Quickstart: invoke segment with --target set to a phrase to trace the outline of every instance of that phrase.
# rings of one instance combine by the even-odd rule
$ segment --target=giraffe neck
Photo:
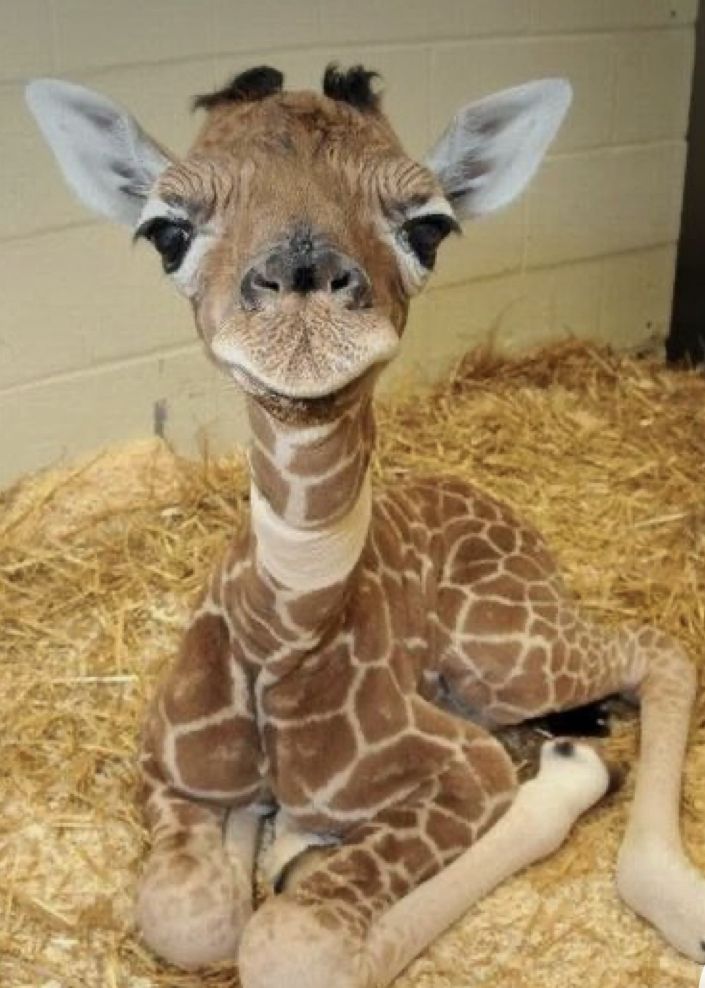
[[[259,572],[273,578],[278,585],[294,593],[343,589],[361,554],[367,538],[372,504],[369,470],[374,434],[371,399],[368,393],[348,406],[329,422],[305,426],[283,423],[253,402],[248,405],[253,437],[250,453],[252,549]]]

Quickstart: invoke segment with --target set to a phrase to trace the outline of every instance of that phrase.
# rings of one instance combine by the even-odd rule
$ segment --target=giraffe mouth
[[[399,348],[399,337],[391,321],[376,310],[350,311],[335,309],[324,299],[313,299],[293,312],[272,312],[238,313],[217,331],[210,344],[215,358],[242,388],[253,396],[308,404],[332,400],[376,367],[382,367],[393,358]]]
[[[306,406],[327,405],[346,394],[380,362],[371,361],[359,368],[355,372],[324,383],[317,387],[302,387],[292,383],[291,387],[277,382],[270,382],[245,366],[233,362],[220,360],[226,370],[237,384],[255,397],[269,398],[278,401],[286,401]]]
[[[361,389],[368,383],[372,386],[378,372],[382,369],[379,365],[371,367],[348,383],[327,394],[311,397],[296,397],[266,385],[243,369],[230,365],[226,368],[232,378],[242,390],[264,406],[275,417],[287,422],[303,424],[323,423],[338,415],[358,398]]]

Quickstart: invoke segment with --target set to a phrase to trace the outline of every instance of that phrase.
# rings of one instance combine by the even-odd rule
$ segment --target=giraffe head
[[[460,109],[422,164],[407,156],[381,108],[371,73],[358,66],[343,74],[331,65],[324,74],[323,93],[284,91],[282,73],[264,66],[237,75],[223,90],[195,99],[205,118],[194,144],[184,157],[174,156],[146,134],[130,114],[103,96],[64,81],[38,80],[28,86],[28,102],[70,186],[89,207],[128,226],[157,249],[165,270],[193,307],[197,328],[211,356],[248,392],[286,418],[329,406],[367,380],[396,354],[411,297],[422,289],[432,271],[439,245],[465,219],[495,210],[516,198],[536,170],[570,103],[571,89],[565,80],[543,80],[510,89]]]

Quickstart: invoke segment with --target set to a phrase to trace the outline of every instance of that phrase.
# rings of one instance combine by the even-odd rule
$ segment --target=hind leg
[[[688,860],[681,842],[679,819],[682,771],[696,689],[696,671],[678,643],[652,627],[614,632],[586,623],[570,604],[543,603],[523,635],[496,636],[488,644],[486,674],[477,680],[477,669],[483,665],[483,638],[472,638],[472,662],[464,669],[457,652],[448,681],[463,703],[474,705],[481,699],[484,716],[496,725],[515,723],[556,710],[571,709],[619,692],[641,704],[641,749],[634,800],[618,864],[618,885],[625,902],[659,929],[673,947],[702,964],[705,960],[705,881]],[[500,650],[504,649],[504,662],[496,662]]]
[[[641,753],[630,820],[619,857],[617,879],[621,895],[633,909],[657,927],[676,948],[699,963],[705,963],[705,878],[690,864],[681,841],[679,819],[682,774],[691,717],[697,686],[696,670],[678,644],[654,629],[644,628],[637,632],[622,632],[613,648],[614,663],[623,667],[623,687],[641,703]]]

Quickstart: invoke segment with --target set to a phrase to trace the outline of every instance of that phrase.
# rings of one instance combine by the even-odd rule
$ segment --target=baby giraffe
[[[624,900],[688,957],[705,963],[705,882],[685,856],[678,827],[681,775],[696,687],[695,669],[676,642],[654,628],[603,630],[581,616],[540,536],[504,506],[464,482],[433,476],[372,493],[369,473],[375,438],[372,396],[377,376],[398,350],[411,298],[425,285],[441,242],[464,219],[493,211],[515,199],[535,172],[568,107],[572,90],[562,79],[532,82],[475,102],[458,113],[422,164],[408,158],[380,107],[370,71],[327,69],[322,92],[284,92],[281,72],[263,66],[241,74],[222,90],[195,100],[206,116],[192,149],[179,159],[148,137],[130,115],[107,99],[69,83],[40,79],[28,87],[28,102],[72,189],[96,211],[123,222],[158,250],[165,270],[190,301],[205,349],[244,392],[252,430],[250,519],[221,557],[195,608],[176,661],[154,699],[144,727],[141,762],[152,847],[138,890],[138,920],[144,938],[158,954],[185,969],[237,957],[244,988],[368,988],[385,986],[437,935],[503,878],[558,848],[578,816],[606,792],[609,773],[593,747],[564,740],[546,744],[537,778],[518,788],[514,768],[492,729],[620,693],[642,704],[642,746],[632,812],[617,866],[617,881]],[[252,916],[252,870],[262,818],[277,812],[277,837],[268,865],[276,894]]]

